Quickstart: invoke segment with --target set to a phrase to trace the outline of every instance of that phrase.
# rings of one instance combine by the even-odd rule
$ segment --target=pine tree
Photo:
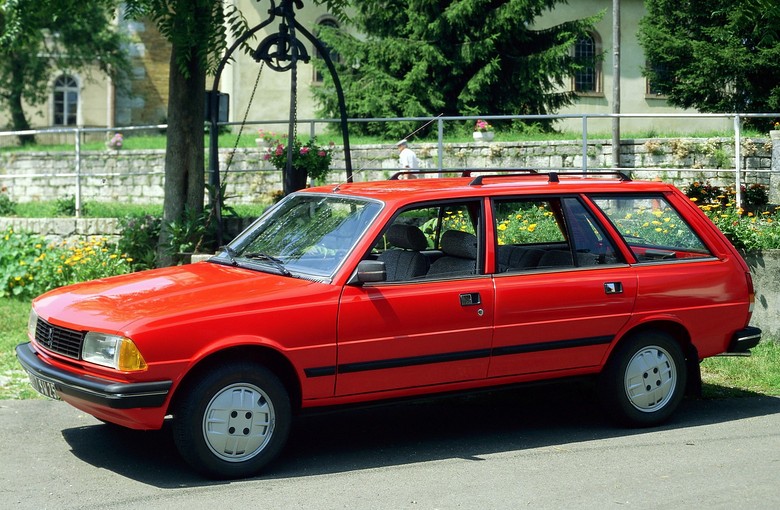
[[[640,23],[640,42],[644,48],[648,63],[644,72],[657,91],[668,96],[670,104],[686,108],[695,108],[703,112],[771,112],[780,109],[780,42],[777,35],[780,24],[780,8],[775,0],[714,0],[706,2],[671,0],[646,0],[647,14]]]
[[[336,65],[345,93],[349,117],[401,117],[451,115],[541,114],[552,113],[572,102],[574,97],[568,89],[568,80],[584,62],[575,62],[571,49],[574,43],[591,28],[598,16],[566,23],[546,29],[535,29],[532,22],[546,10],[552,8],[562,0],[366,0],[353,3],[356,11],[353,21],[361,37],[353,37],[336,30],[324,28],[319,36],[341,57]],[[326,84],[314,91],[324,116],[338,116],[336,94],[324,72]],[[364,124],[364,132],[398,136],[409,131],[413,124]]]

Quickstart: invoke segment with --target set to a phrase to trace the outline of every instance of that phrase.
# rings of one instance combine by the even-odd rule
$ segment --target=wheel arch
[[[215,366],[228,364],[234,361],[246,361],[255,362],[264,366],[275,374],[286,388],[289,394],[291,407],[295,410],[300,409],[302,391],[300,381],[292,364],[283,354],[269,347],[257,345],[241,345],[226,348],[210,354],[197,362],[185,375],[176,387],[174,394],[169,404],[169,411],[176,408],[178,400],[192,383]]]

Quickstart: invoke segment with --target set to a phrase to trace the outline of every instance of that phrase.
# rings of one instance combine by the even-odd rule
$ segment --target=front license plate
[[[60,398],[56,390],[54,383],[39,378],[31,374],[28,374],[30,379],[31,386],[38,392],[43,395],[51,399],[60,400]]]

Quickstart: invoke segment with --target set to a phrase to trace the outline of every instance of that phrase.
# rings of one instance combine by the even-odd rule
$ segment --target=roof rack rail
[[[483,185],[484,178],[520,177],[526,177],[538,175],[548,175],[548,182],[560,182],[559,175],[581,176],[585,177],[592,176],[613,176],[622,181],[631,181],[631,176],[619,171],[606,171],[584,172],[577,171],[571,172],[538,172],[529,168],[526,173],[493,174],[476,176],[468,185],[474,186]]]
[[[431,175],[435,174],[438,175],[445,173],[460,174],[460,177],[469,177],[471,170],[467,170],[461,171],[458,170],[454,171],[448,171],[445,169],[441,170],[422,170],[418,171],[412,170],[406,170],[398,171],[389,177],[388,180],[399,180],[403,176]]]
[[[539,172],[535,169],[525,168],[506,169],[506,173],[493,173],[485,175],[481,175],[475,176],[473,180],[468,184],[471,186],[483,185],[483,178],[494,178],[517,177],[526,177],[539,175]],[[464,173],[469,175],[463,175],[470,177],[472,172],[479,172],[483,170],[474,169]]]

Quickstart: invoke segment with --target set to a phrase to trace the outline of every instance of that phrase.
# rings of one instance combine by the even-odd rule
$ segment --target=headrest
[[[468,259],[476,259],[477,255],[477,239],[475,235],[470,233],[454,230],[449,230],[444,232],[441,239],[441,249],[446,255]]]
[[[404,249],[416,251],[425,250],[428,246],[427,239],[422,231],[418,227],[411,225],[395,224],[390,227],[386,233],[387,241],[394,246]]]

